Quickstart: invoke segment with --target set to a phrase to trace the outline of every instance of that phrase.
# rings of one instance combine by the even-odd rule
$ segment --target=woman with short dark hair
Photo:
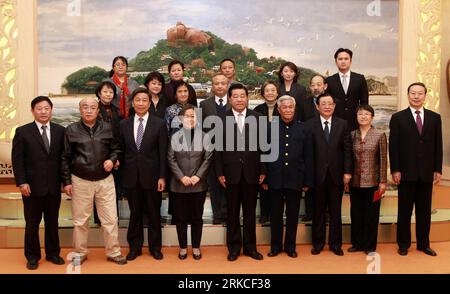
[[[155,115],[163,120],[165,112],[167,107],[167,103],[166,99],[162,94],[164,89],[165,83],[163,75],[160,73],[155,71],[148,74],[145,80],[144,86],[148,89],[151,99],[151,103],[149,111],[150,115]]]
[[[168,163],[171,171],[170,190],[172,193],[176,226],[180,249],[178,257],[182,260],[187,259],[187,233],[188,223],[191,223],[191,240],[193,251],[193,256],[195,260],[201,259],[200,245],[201,241],[203,221],[202,218],[207,188],[207,176],[212,157],[212,150],[211,146],[203,143],[210,141],[204,136],[207,136],[197,124],[198,115],[194,106],[188,104],[184,105],[179,114],[182,118],[182,128],[172,135],[169,146],[168,153]]]
[[[185,66],[180,60],[174,60],[169,63],[168,68],[170,79],[169,83],[166,84],[164,88],[163,94],[167,102],[168,107],[176,103],[177,102],[174,89],[178,81],[184,81],[184,74]],[[194,89],[191,85],[187,85],[188,90],[189,94],[188,103],[197,107],[197,98],[196,93]]]
[[[351,133],[353,145],[353,152],[354,170],[350,184],[351,216],[351,241],[352,245],[347,252],[365,251],[368,255],[368,253],[376,251],[380,208],[381,196],[386,191],[387,173],[387,141],[385,133],[373,127],[372,123],[375,113],[373,108],[369,105],[360,105],[357,109],[357,120],[359,127]]]
[[[126,58],[122,56],[118,56],[113,59],[112,65],[112,69],[110,72],[110,78],[107,80],[113,82],[116,87],[116,96],[111,103],[120,109],[121,118],[126,118],[130,116],[133,112],[129,110],[132,109],[131,102],[131,95],[135,89],[139,87],[139,85],[136,81],[132,79],[127,76],[128,62]]]

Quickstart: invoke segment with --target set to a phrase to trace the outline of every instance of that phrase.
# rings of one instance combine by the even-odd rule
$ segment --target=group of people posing
[[[312,255],[320,254],[326,244],[327,212],[329,216],[328,248],[338,256],[343,256],[341,210],[344,189],[350,191],[351,207],[351,247],[346,251],[371,253],[376,250],[381,196],[386,191],[388,142],[385,133],[371,126],[375,113],[369,102],[367,84],[363,75],[350,71],[353,54],[349,49],[339,48],[334,57],[339,72],[327,78],[316,74],[310,79],[309,92],[297,83],[299,74],[297,66],[291,62],[282,63],[278,73],[279,81],[266,81],[260,90],[265,102],[253,109],[249,109],[248,89],[236,79],[234,60],[226,59],[220,63],[221,72],[212,77],[212,95],[198,106],[195,91],[183,78],[184,64],[175,60],[169,64],[170,83],[158,72],[152,72],[146,77],[144,88],[127,76],[127,59],[119,56],[113,60],[111,78],[100,83],[96,91],[97,98],[83,98],[79,104],[81,119],[66,128],[51,122],[53,105],[49,97],[39,96],[31,101],[31,111],[36,121],[17,128],[13,142],[12,159],[16,182],[23,197],[25,221],[25,253],[28,269],[36,269],[41,258],[40,243],[38,233],[42,215],[45,221],[45,252],[47,260],[56,264],[65,264],[59,253],[58,216],[61,199],[61,185],[72,200],[74,263],[81,264],[87,259],[89,220],[95,207],[103,231],[107,259],[120,265],[140,257],[144,243],[144,213],[148,220],[148,249],[155,260],[163,259],[160,209],[163,191],[169,191],[169,212],[176,227],[180,249],[178,256],[182,261],[188,257],[188,224],[191,228],[192,257],[197,260],[201,259],[202,216],[207,190],[210,194],[215,224],[226,224],[227,260],[234,261],[242,254],[257,260],[264,259],[256,244],[256,207],[259,192],[261,205],[261,222],[270,219],[271,235],[270,258],[283,252],[293,258],[297,258],[296,239],[301,195],[306,194],[306,220],[312,219]],[[427,90],[424,84],[415,82],[407,90],[410,107],[393,115],[390,122],[389,149],[391,173],[398,190],[397,241],[400,255],[407,255],[411,242],[411,216],[415,205],[417,249],[435,257],[435,251],[430,248],[431,197],[433,185],[440,181],[442,170],[442,140],[441,119],[439,114],[423,108]],[[123,256],[119,243],[117,198],[122,194],[126,196],[130,210],[127,238],[130,252]],[[272,146],[277,146],[276,158],[262,160],[268,151],[260,144],[264,136]],[[286,214],[286,231],[283,239],[283,214]],[[216,123],[202,124],[212,117]],[[241,232],[241,208],[244,226]]]

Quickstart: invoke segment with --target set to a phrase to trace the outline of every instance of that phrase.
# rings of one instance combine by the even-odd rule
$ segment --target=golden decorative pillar
[[[420,17],[420,25],[418,35],[418,53],[416,67],[417,65],[417,79],[427,85],[429,91],[425,106],[428,109],[439,112],[440,100],[441,59],[441,11],[442,5],[441,0],[421,0],[419,9]]]
[[[10,150],[10,144],[14,135],[15,129],[19,123],[16,109],[18,105],[17,98],[17,44],[18,32],[16,16],[17,14],[17,0],[2,0],[0,3],[0,151],[1,155],[0,160],[0,176],[4,176],[12,174],[11,167],[5,163],[5,157],[9,154],[3,154]]]

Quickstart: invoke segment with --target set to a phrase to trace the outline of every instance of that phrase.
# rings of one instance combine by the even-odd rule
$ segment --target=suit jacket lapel
[[[134,135],[134,116],[133,116],[129,118],[127,123],[126,130],[127,135],[129,138],[131,142],[130,146],[132,146],[133,150],[136,152],[138,152]]]
[[[149,140],[151,131],[152,131],[150,120],[152,120],[151,119],[150,115],[147,120],[143,136],[141,144],[140,150],[143,150],[146,142]]]
[[[346,96],[341,80],[340,73],[338,73],[340,72],[336,73],[334,77],[335,77],[335,82],[339,85],[338,89],[342,92],[341,93],[344,97]],[[348,94],[348,91],[347,92]]]
[[[33,124],[31,126],[33,135],[34,135],[44,151],[47,152],[43,141],[42,136],[39,129],[38,128],[35,122],[33,122]]]
[[[424,107],[424,118],[422,132],[421,136],[425,136],[424,135],[429,127],[430,123],[430,114]]]
[[[408,107],[409,108],[405,109],[405,116],[407,116],[407,118],[405,118],[409,121],[409,125],[414,129],[414,133],[418,136],[420,137],[419,131],[418,131],[415,119],[412,113],[411,112],[410,108]],[[424,132],[424,125],[422,129],[422,135]]]
[[[326,142],[324,131],[320,117],[320,115],[319,115],[315,118],[316,120],[316,127],[317,127],[320,134],[321,139],[322,139],[326,146],[327,144],[328,146],[327,140]]]
[[[56,140],[56,128],[54,124],[52,123],[50,123],[50,143],[49,154],[51,153],[54,148]]]

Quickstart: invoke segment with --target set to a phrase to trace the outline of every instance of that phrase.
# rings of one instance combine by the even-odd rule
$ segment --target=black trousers
[[[187,248],[187,235],[188,223],[191,223],[191,242],[193,248],[200,248],[203,225],[203,219],[202,219],[206,194],[206,192],[190,193],[177,193],[173,192],[174,215],[176,215],[176,226],[178,239],[180,248]]]
[[[296,240],[301,193],[300,191],[288,189],[284,189],[280,190],[270,190],[272,208],[271,219],[271,252],[281,252],[282,247],[283,225],[283,215],[284,209],[286,206],[286,230],[284,244],[284,251],[289,252],[295,251],[296,247]]]
[[[413,209],[415,205],[416,230],[417,246],[418,249],[425,249],[430,247],[429,235],[430,231],[431,217],[432,189],[433,187],[432,183],[419,181],[415,182],[406,182],[402,181],[398,187],[398,210],[397,233],[397,242],[400,249],[408,249],[411,245],[411,218]]]
[[[60,247],[58,229],[58,219],[61,200],[61,194],[57,195],[47,195],[42,197],[34,196],[26,197],[22,196],[24,208],[24,215],[26,224],[25,231],[25,241],[24,252],[27,260],[41,260],[41,253],[39,235],[39,227],[43,214],[45,225],[45,252],[47,257],[60,256]]]
[[[227,184],[226,190],[228,215],[227,220],[227,247],[230,254],[239,254],[243,245],[244,254],[256,251],[256,209],[258,188],[258,184],[248,184],[242,176],[238,184]],[[243,215],[243,232],[241,236],[240,215],[241,204],[242,205]]]
[[[208,183],[209,190],[211,203],[213,214],[213,218],[216,219],[227,220],[227,205],[226,200],[225,189],[221,185],[217,178],[214,168],[210,168],[207,179]]]
[[[309,188],[308,191],[305,192],[305,215],[308,216],[312,216],[312,214],[314,203],[314,190],[313,188]]]
[[[365,251],[376,251],[378,230],[381,200],[373,202],[373,193],[378,190],[378,187],[359,188],[355,187],[350,187],[350,195],[351,205],[350,209],[351,217],[351,240],[352,246]]]
[[[148,215],[148,236],[149,250],[152,252],[161,250],[162,243],[161,222],[161,217],[160,212],[162,197],[162,193],[151,189],[142,189],[139,184],[138,187],[128,190],[127,195],[130,212],[130,217],[127,235],[127,240],[129,244],[130,250],[135,252],[141,250],[144,242],[144,232],[143,219],[144,205],[147,209]]]
[[[272,204],[271,193],[267,190],[262,189],[261,185],[259,188],[259,197],[260,211],[260,215],[269,218],[271,214],[271,208]]]
[[[330,221],[328,241],[330,248],[334,250],[342,247],[342,233],[341,210],[343,191],[343,184],[337,185],[333,182],[328,170],[324,183],[318,183],[315,187],[315,193],[312,226],[312,244],[315,249],[322,250],[325,244],[326,238],[326,212],[327,206],[330,216]]]

